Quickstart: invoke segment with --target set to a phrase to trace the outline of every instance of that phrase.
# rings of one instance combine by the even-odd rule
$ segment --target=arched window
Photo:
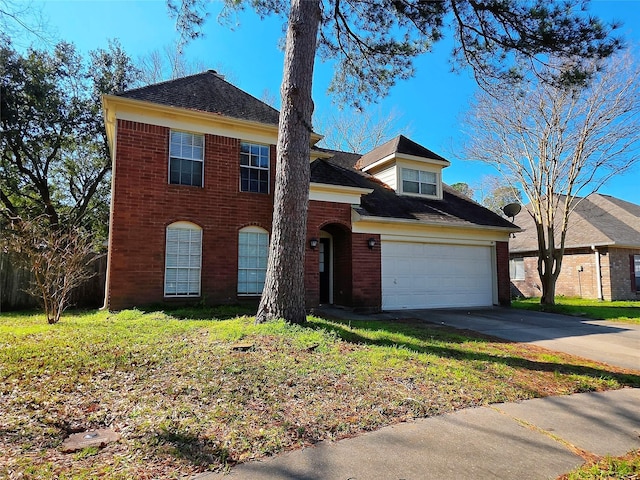
[[[238,266],[238,295],[261,295],[265,283],[268,254],[269,235],[267,231],[258,227],[246,227],[240,230],[239,235]]]
[[[164,293],[166,297],[200,296],[201,261],[202,241],[202,229],[197,225],[187,222],[175,222],[166,228],[165,280]]]

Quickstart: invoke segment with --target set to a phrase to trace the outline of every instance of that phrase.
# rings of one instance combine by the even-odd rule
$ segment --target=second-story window
[[[240,165],[240,191],[246,192],[269,193],[269,146],[253,144],[241,142]]]
[[[437,195],[438,189],[437,181],[438,179],[436,173],[427,171],[403,168],[402,171],[402,187],[403,193],[417,194],[424,195],[433,196]]]
[[[170,131],[169,164],[169,183],[173,184],[197,186],[202,187],[203,183],[204,136],[192,133],[176,131]]]

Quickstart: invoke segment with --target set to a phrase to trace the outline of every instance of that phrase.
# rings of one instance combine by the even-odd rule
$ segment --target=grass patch
[[[343,438],[394,423],[477,405],[586,391],[596,391],[640,385],[640,376],[632,372],[529,346],[413,321],[335,321],[312,317],[304,327],[277,322],[254,326],[252,317],[236,316],[227,309],[185,309],[174,312],[128,310],[115,314],[96,311],[66,314],[58,325],[48,325],[41,315],[7,314],[0,315],[0,452],[0,477],[63,478],[181,478],[207,469],[222,470],[233,464],[330,439]],[[121,440],[104,448],[63,455],[58,448],[69,433],[108,426],[121,433]],[[248,351],[234,351],[237,342],[253,345]]]
[[[640,301],[603,301],[569,297],[558,296],[556,299],[556,304],[552,306],[540,305],[540,298],[531,298],[512,301],[512,307],[529,310],[551,312],[584,317],[592,319],[613,321],[637,324],[640,324]]]
[[[640,450],[636,450],[620,457],[606,457],[594,463],[586,464],[578,468],[573,471],[558,478],[558,480],[607,480],[611,479],[624,480],[636,480],[640,478]]]

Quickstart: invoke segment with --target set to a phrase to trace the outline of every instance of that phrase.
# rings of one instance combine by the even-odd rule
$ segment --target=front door
[[[331,238],[320,238],[319,249],[319,270],[320,292],[320,304],[326,304],[330,303],[331,268]]]

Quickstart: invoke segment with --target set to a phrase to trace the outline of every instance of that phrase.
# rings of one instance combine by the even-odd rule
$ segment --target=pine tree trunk
[[[319,0],[292,0],[286,41],[283,79],[281,87],[282,104],[280,113],[277,152],[273,221],[266,280],[255,323],[281,318],[291,323],[302,323],[306,321],[304,278],[304,262],[310,166],[310,140],[313,105],[311,91],[318,30],[321,17]]]

